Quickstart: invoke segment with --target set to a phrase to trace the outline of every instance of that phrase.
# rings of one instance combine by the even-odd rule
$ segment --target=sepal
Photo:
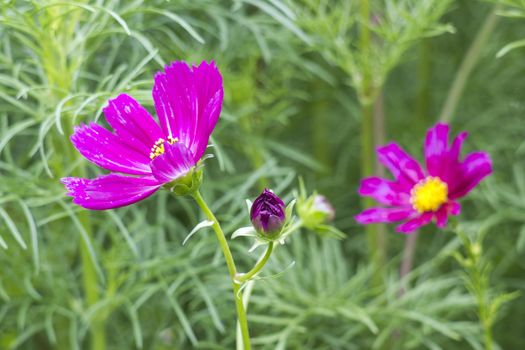
[[[198,166],[190,169],[190,170],[187,174],[164,185],[164,189],[165,188],[176,195],[181,196],[191,195],[197,192],[202,184],[203,177],[203,173],[202,168]]]

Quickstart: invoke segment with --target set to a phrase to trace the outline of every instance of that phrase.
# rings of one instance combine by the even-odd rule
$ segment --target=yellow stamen
[[[164,138],[159,138],[155,143],[151,149],[150,155],[150,159],[152,159],[152,160],[156,157],[162,155],[165,151],[165,147],[164,143],[166,142]],[[168,144],[172,145],[173,144],[177,142],[178,142],[178,138],[173,138],[172,136],[168,136]]]
[[[420,181],[412,188],[410,201],[415,210],[416,210],[420,213],[427,212],[436,212],[448,199],[448,189],[447,184],[437,177],[430,176]]]

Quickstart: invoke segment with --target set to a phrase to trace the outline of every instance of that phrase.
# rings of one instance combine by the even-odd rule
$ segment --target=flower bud
[[[335,219],[335,211],[332,205],[324,196],[315,193],[307,198],[305,193],[299,197],[297,204],[297,211],[305,227],[315,230],[319,225],[323,225]]]
[[[254,200],[250,212],[250,216],[252,224],[256,231],[261,234],[267,236],[272,236],[279,233],[285,222],[286,216],[285,212],[286,208],[284,202],[270,190],[266,189]]]
[[[327,199],[327,198],[314,192],[311,196],[307,196],[306,191],[303,184],[301,182],[300,194],[297,200],[297,213],[302,223],[302,226],[306,228],[314,231],[318,234],[324,236],[329,236],[341,239],[345,237],[345,234],[330,224],[335,218],[335,210],[332,205]]]
[[[335,210],[332,205],[328,200],[327,198],[322,195],[317,194],[314,198],[314,202],[313,205],[315,209],[319,212],[323,213],[325,217],[325,221],[330,222],[334,220],[335,218]]]
[[[475,258],[479,258],[479,257],[482,253],[482,247],[480,243],[476,242],[470,246],[471,255],[472,254]]]

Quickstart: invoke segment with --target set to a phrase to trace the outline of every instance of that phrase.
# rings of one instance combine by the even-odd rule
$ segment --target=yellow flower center
[[[151,149],[150,155],[150,159],[152,160],[156,157],[162,155],[165,151],[165,145],[166,140],[162,138],[159,138],[155,143]],[[178,142],[178,138],[173,138],[172,136],[168,136],[168,141],[167,141],[170,145],[175,143]]]
[[[410,201],[414,209],[420,213],[427,212],[435,212],[440,208],[442,204],[446,203],[448,199],[448,189],[447,184],[437,177],[430,176],[420,181],[412,188]]]

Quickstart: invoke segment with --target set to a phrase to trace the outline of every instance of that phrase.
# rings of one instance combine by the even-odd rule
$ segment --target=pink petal
[[[431,222],[432,219],[434,214],[433,212],[425,212],[419,216],[408,221],[396,227],[396,231],[398,232],[405,233],[411,233],[421,227]]]
[[[116,135],[96,123],[90,123],[89,126],[83,125],[75,127],[75,131],[71,138],[72,143],[81,154],[87,159],[95,164],[108,170],[130,174],[143,175],[150,174],[149,159],[148,154],[143,154],[135,149],[129,147]]]
[[[425,177],[419,163],[415,160],[396,143],[392,143],[378,148],[377,151],[379,161],[388,168],[399,183],[403,186],[412,186]]]
[[[382,204],[398,206],[396,205],[408,205],[410,200],[410,194],[411,186],[405,187],[396,182],[376,177],[369,177],[362,180],[358,192],[361,196],[369,196],[375,199]]]
[[[449,126],[446,124],[438,123],[427,132],[424,149],[426,166],[429,174],[433,176],[437,176],[442,178],[447,169],[448,163],[448,144]]]
[[[456,199],[464,196],[469,192],[485,177],[492,173],[492,163],[489,155],[484,152],[473,152],[466,156],[465,160],[460,164],[458,169],[455,173],[452,182],[449,186],[449,199]]]
[[[91,179],[69,177],[60,179],[68,191],[68,195],[73,197],[73,203],[92,210],[102,210],[115,208],[125,206],[139,201],[153,194],[161,185],[158,181],[150,177],[132,177],[115,174],[110,174]]]
[[[160,138],[166,138],[159,126],[145,108],[141,106],[138,102],[128,95],[121,94],[114,99],[109,100],[109,104],[105,107],[103,111],[108,122],[115,131],[126,144],[144,154],[149,155],[151,149],[156,141]]]
[[[356,216],[355,215],[355,219],[358,223],[362,224],[379,223],[384,222],[389,223],[403,220],[414,214],[416,212],[410,207],[386,208],[378,207],[370,208],[365,210]]]
[[[449,215],[455,216],[459,215],[461,211],[461,207],[460,204],[454,201],[450,201],[445,204],[436,212],[435,211],[436,223],[437,227],[442,228],[446,227],[447,226],[448,218]]]
[[[459,163],[459,158],[461,150],[461,148],[464,142],[468,136],[468,132],[460,132],[455,138],[451,147],[450,146],[449,154],[449,158],[457,163]]]
[[[177,142],[171,145],[165,142],[165,151],[162,155],[155,157],[151,163],[151,169],[153,174],[158,181],[162,183],[167,183],[187,174],[192,167],[196,165],[196,162],[188,149],[180,142]]]
[[[461,210],[461,205],[457,202],[453,201],[449,201],[447,205],[448,206],[447,210],[450,215],[456,216],[460,214]]]
[[[439,123],[428,131],[425,143],[425,154],[426,164],[429,175],[436,176],[448,184],[449,188],[453,185],[455,180],[458,176],[459,168],[461,163],[459,159],[461,148],[469,133],[464,132],[458,133],[449,149],[448,145],[449,127],[447,124]]]
[[[442,205],[436,213],[435,211],[436,223],[437,227],[442,228],[446,227],[448,220],[448,210],[447,205]]]
[[[213,61],[209,63],[203,62],[198,66],[188,67],[185,62],[175,62],[165,68],[165,72],[156,73],[153,94],[155,106],[162,128],[166,134],[176,138],[189,149],[196,159],[200,159],[206,150],[209,138],[215,126],[221,111],[223,96],[222,78]]]

